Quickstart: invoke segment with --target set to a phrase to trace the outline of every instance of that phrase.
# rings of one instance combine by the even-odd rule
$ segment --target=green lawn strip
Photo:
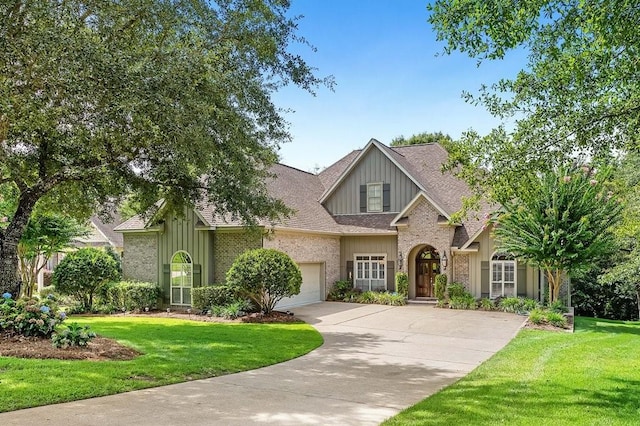
[[[70,361],[25,359],[0,357],[0,412],[112,394],[173,383],[249,370],[288,360],[305,354],[322,344],[322,336],[308,324],[265,324],[213,323],[157,318],[123,317],[74,317],[67,321],[90,325],[92,330],[103,336],[113,338],[144,353],[137,358],[129,361]]]
[[[625,425],[638,424],[640,417],[640,324],[577,317],[575,334],[530,330],[522,330],[511,343],[463,379],[386,421],[383,425],[445,425],[458,424],[489,425],[498,424],[521,425]]]

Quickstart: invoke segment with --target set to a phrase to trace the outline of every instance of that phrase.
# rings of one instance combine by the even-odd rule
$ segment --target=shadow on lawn
[[[640,322],[623,322],[605,319],[582,317],[576,317],[575,322],[575,332],[598,332],[612,334],[629,334],[640,335]]]

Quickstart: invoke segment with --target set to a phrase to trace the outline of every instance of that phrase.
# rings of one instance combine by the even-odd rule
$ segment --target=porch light
[[[445,252],[442,257],[441,262],[442,265],[444,270],[446,270],[448,264],[448,260]]]
[[[399,269],[402,269],[403,263],[403,256],[402,251],[399,251],[398,254]]]

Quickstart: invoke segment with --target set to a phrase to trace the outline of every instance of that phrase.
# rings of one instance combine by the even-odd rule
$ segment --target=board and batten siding
[[[373,255],[380,254],[385,254],[387,257],[387,288],[390,292],[395,290],[395,272],[397,272],[397,240],[396,236],[346,236],[341,238],[340,245],[340,251],[341,255],[340,264],[340,279],[344,280],[348,280],[348,266],[353,264],[355,254],[369,254]]]
[[[326,201],[325,206],[330,213],[335,215],[344,214],[360,214],[360,186],[369,183],[390,183],[390,212],[400,212],[415,196],[420,189],[392,162],[381,152],[377,148],[372,148],[367,153]]]
[[[490,264],[491,258],[496,250],[495,242],[491,236],[491,228],[489,227],[478,236],[474,241],[479,243],[479,251],[469,255],[469,289],[474,296],[479,297],[489,297],[490,273]],[[524,296],[537,299],[539,294],[538,293],[537,270],[517,261],[517,290],[518,296]]]
[[[200,230],[195,230],[195,225],[198,221],[196,214],[189,209],[183,218],[171,217],[167,217],[164,227],[164,232],[159,235],[158,242],[158,277],[160,277],[162,287],[168,304],[168,300],[170,289],[170,284],[163,279],[163,265],[169,264],[174,253],[181,250],[187,252],[191,257],[194,264],[201,266],[200,273],[200,283],[194,282],[194,287],[208,284],[204,281],[210,276],[212,267],[211,262],[212,258],[211,253],[211,240],[210,231]]]

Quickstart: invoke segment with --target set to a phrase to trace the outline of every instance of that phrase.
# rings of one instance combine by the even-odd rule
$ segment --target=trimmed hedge
[[[202,311],[211,309],[212,306],[225,306],[237,301],[238,296],[235,290],[226,285],[211,285],[207,286],[192,288],[192,306],[196,309],[202,310]]]
[[[158,303],[162,295],[160,287],[156,283],[144,282],[122,281],[120,282],[111,284],[107,289],[106,294],[107,298],[107,302],[117,309],[122,311],[123,307],[127,311],[132,311],[137,310],[141,311],[147,308],[151,310],[158,308]]]

